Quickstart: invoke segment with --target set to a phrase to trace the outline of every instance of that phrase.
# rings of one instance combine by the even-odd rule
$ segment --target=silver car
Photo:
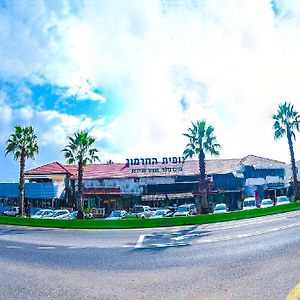
[[[38,219],[43,218],[47,216],[52,215],[54,211],[51,209],[40,209],[40,210],[35,213],[35,214],[31,216],[31,218]]]
[[[175,216],[188,216],[197,214],[197,209],[195,204],[185,204],[180,206],[179,206],[177,210],[174,215]]]
[[[217,214],[222,214],[227,212],[228,210],[225,203],[219,203],[218,205],[217,203],[214,209],[214,212],[212,213]]]
[[[110,215],[104,220],[118,220],[126,218],[127,212],[128,211],[122,210],[114,210],[116,211],[112,211]]]

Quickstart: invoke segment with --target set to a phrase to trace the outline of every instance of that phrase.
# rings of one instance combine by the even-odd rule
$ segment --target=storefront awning
[[[84,189],[83,194],[86,195],[101,195],[99,196],[108,195],[120,195],[121,193],[121,192],[119,188],[86,188],[88,189]]]
[[[175,193],[171,194],[160,194],[144,195],[141,197],[142,201],[151,201],[168,200],[187,199],[193,198],[195,198],[194,197],[193,193]]]
[[[141,198],[142,201],[151,201],[166,200],[166,195],[164,194],[156,194],[152,195],[143,195]]]
[[[193,193],[177,193],[175,194],[167,194],[168,199],[173,200],[181,199],[185,199],[194,198],[194,197]]]

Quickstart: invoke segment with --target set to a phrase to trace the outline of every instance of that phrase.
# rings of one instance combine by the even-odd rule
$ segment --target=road
[[[0,225],[0,299],[244,299],[284,299],[288,293],[300,280],[300,211],[252,219],[205,225],[154,229],[124,230],[76,230],[32,228]]]

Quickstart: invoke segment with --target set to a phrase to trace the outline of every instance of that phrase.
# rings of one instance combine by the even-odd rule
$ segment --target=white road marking
[[[194,236],[198,236],[201,234],[196,234],[190,233],[192,234],[180,235],[181,236],[171,238],[171,240],[175,240],[177,241],[189,238]]]
[[[182,243],[156,243],[145,245],[142,244],[144,239],[146,235],[140,236],[139,240],[135,247],[136,248],[153,248],[157,247],[161,248],[166,247],[174,247],[186,245],[193,245],[209,243],[224,241],[255,236],[279,231],[291,228],[298,226],[300,226],[300,222],[292,224],[282,226],[275,228],[268,229],[266,230],[253,232],[245,234],[241,234],[228,236],[216,238],[212,238],[202,239],[190,242]],[[174,239],[178,240],[180,239],[176,238]]]
[[[141,248],[145,237],[146,236],[148,235],[140,235],[140,236],[135,246],[135,248]]]
[[[223,230],[237,228],[245,226],[249,226],[249,225],[254,223],[259,225],[259,224],[271,222],[278,221],[285,219],[287,219],[286,216],[285,218],[277,219],[262,220],[257,222],[257,220],[253,220],[251,223],[250,221],[237,224],[238,225],[227,225],[223,226],[219,224],[219,226],[216,225],[210,226],[209,225],[204,227],[204,229],[214,229]]]
[[[41,246],[36,248],[39,250],[52,250],[56,248],[57,247],[47,246]]]
[[[23,249],[23,247],[21,246],[6,246],[7,249]]]

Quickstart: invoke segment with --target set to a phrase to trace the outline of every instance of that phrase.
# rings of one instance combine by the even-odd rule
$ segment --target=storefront
[[[106,214],[115,209],[124,209],[128,210],[137,204],[148,205],[154,207],[162,207],[190,203],[201,204],[201,193],[199,193],[199,165],[197,160],[182,161],[180,157],[165,157],[161,159],[154,158],[136,159],[128,159],[127,163],[99,164],[91,164],[84,167],[83,180],[84,208],[105,208]],[[211,208],[217,203],[226,203],[231,210],[238,209],[243,198],[249,193],[255,193],[255,189],[267,187],[268,192],[272,190],[271,184],[275,186],[276,194],[279,186],[281,191],[285,172],[285,163],[257,156],[249,155],[241,159],[224,159],[206,160],[208,202]],[[68,200],[77,198],[77,167],[65,165],[55,162],[30,170],[26,172],[27,179],[31,182],[44,181],[54,182],[57,189],[64,197],[66,206],[73,202]],[[259,197],[264,198],[264,192],[260,192]]]

